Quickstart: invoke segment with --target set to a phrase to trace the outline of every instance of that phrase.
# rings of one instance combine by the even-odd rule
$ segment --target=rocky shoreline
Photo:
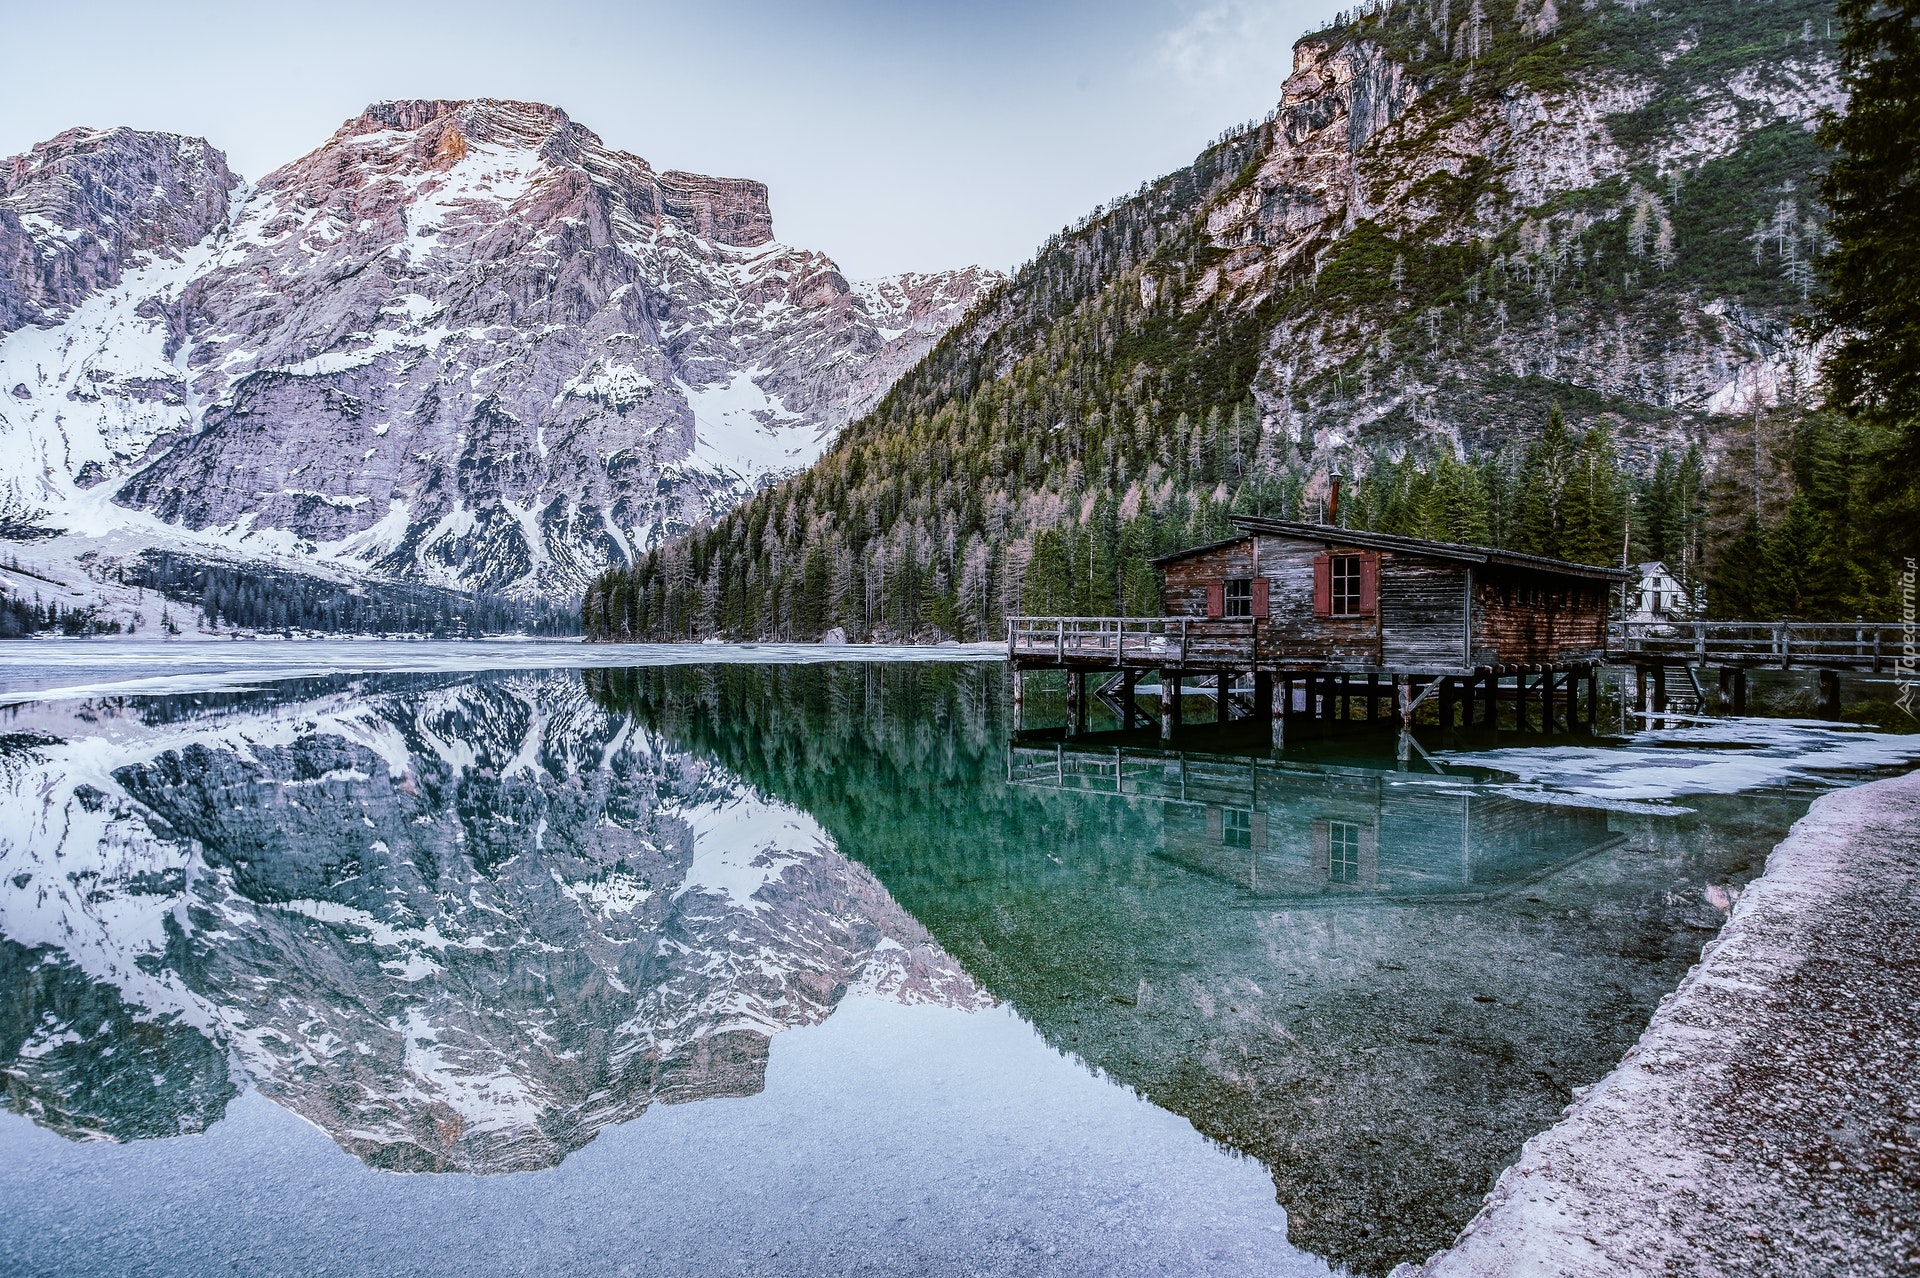
[[[1575,1100],[1560,1123],[1530,1141],[1449,1250],[1394,1271],[1393,1278],[1460,1278],[1479,1275],[1774,1274],[1877,1275],[1920,1272],[1920,804],[1920,772],[1824,795],[1779,845],[1698,964],[1658,1009],[1644,1035],[1613,1072]]]

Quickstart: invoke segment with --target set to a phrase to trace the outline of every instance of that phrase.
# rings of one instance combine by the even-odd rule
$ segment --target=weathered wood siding
[[[1269,618],[1259,627],[1259,657],[1260,661],[1369,667],[1379,664],[1380,636],[1378,609],[1373,616],[1315,617],[1313,562],[1326,548],[1320,544],[1264,535],[1257,538],[1260,575],[1269,579]],[[1334,553],[1364,553],[1335,546]]]
[[[1459,668],[1466,664],[1468,566],[1456,562],[1415,558],[1404,555],[1382,554],[1379,595],[1383,664],[1395,668]]]
[[[1605,651],[1608,610],[1605,583],[1488,564],[1477,571],[1475,587],[1474,656],[1475,664],[1543,664],[1597,659]]]
[[[1207,617],[1208,582],[1231,578],[1249,578],[1253,576],[1253,538],[1249,536],[1225,545],[1165,564],[1162,616]]]
[[[1266,619],[1222,619],[1192,627],[1180,664],[1201,668],[1247,661],[1309,668],[1460,669],[1482,664],[1548,664],[1594,660],[1604,653],[1607,621],[1607,583],[1521,568],[1468,564],[1404,552],[1380,551],[1271,534],[1244,537],[1164,565],[1163,616],[1206,619],[1211,582],[1257,576],[1270,582]],[[1314,609],[1314,561],[1325,553],[1378,556],[1378,603],[1373,615],[1316,617]]]

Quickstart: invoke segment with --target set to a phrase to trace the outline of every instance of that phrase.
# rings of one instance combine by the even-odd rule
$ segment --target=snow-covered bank
[[[1913,1221],[1920,1216],[1920,781],[1917,772],[1823,796],[1775,850],[1720,934],[1618,1068],[1573,1103],[1563,1121],[1530,1141],[1450,1250],[1395,1271],[1396,1278],[1449,1278],[1508,1274],[1619,1275],[1655,1273],[1880,1275],[1920,1266]]]

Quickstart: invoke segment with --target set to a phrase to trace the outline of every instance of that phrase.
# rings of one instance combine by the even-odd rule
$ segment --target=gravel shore
[[[1765,874],[1749,886],[1727,924],[1618,1068],[1576,1100],[1560,1123],[1530,1141],[1449,1251],[1394,1271],[1394,1278],[1460,1278],[1483,1275],[1889,1275],[1920,1270],[1920,772],[1822,796],[1769,857]]]

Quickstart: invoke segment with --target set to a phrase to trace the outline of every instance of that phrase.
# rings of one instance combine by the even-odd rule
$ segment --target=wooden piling
[[[1836,669],[1821,669],[1818,673],[1821,692],[1822,712],[1823,717],[1833,721],[1841,718],[1841,695],[1840,672]]]

